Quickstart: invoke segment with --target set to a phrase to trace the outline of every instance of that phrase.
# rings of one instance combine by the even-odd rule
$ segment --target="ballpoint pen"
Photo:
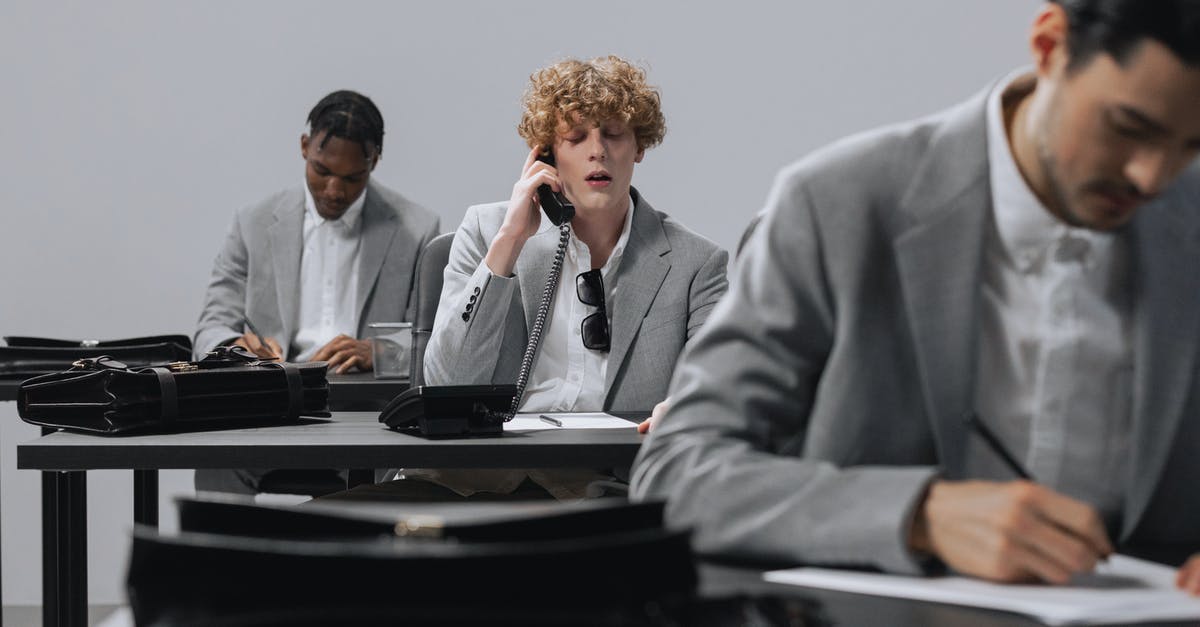
[[[983,439],[1017,476],[1026,480],[1034,481],[1032,476],[1003,445],[997,437],[980,418],[977,413],[971,412],[966,415],[965,420],[969,426],[979,434]]]
[[[244,320],[244,324],[245,330],[255,335],[259,340],[260,344],[270,352],[269,359],[278,359],[278,357],[270,347],[266,345],[263,335],[255,328],[247,316]]]
[[[545,415],[540,415],[539,418],[541,420],[557,427],[563,427],[563,424],[561,420]]]

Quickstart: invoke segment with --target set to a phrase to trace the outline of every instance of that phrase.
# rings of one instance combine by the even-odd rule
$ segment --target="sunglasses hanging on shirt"
[[[602,275],[600,269],[594,269],[577,275],[576,281],[577,295],[580,301],[586,305],[597,307],[597,311],[584,318],[581,322],[581,334],[584,346],[591,350],[606,352],[610,350],[610,330],[605,303],[605,293]]]

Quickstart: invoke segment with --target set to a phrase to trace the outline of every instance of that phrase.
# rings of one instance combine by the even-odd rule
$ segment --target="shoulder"
[[[372,178],[368,185],[367,193],[369,201],[399,219],[414,233],[424,233],[436,227],[440,221],[438,215],[432,211],[377,181]]]
[[[274,222],[279,211],[293,210],[302,213],[305,201],[304,190],[300,184],[276,192],[251,204],[245,205],[238,209],[235,214],[235,221],[244,228],[252,228],[256,226],[264,226]]]
[[[473,205],[469,206],[464,216],[461,229],[466,230],[478,235],[488,241],[499,231],[507,211],[507,202],[503,201],[493,202]]]
[[[653,231],[655,226],[660,230],[668,245],[673,260],[689,260],[697,264],[702,264],[714,255],[727,254],[723,249],[710,239],[692,230],[671,216],[651,206],[649,202],[639,196],[634,218],[638,230],[648,230],[650,233],[638,233],[644,239],[653,239]]]

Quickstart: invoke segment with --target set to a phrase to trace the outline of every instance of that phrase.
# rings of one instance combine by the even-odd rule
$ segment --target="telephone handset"
[[[574,218],[575,208],[562,192],[554,192],[548,184],[539,185],[537,190],[540,206],[550,220],[556,226],[560,226],[565,222],[569,222]],[[538,155],[538,160],[555,167],[555,160],[552,153]]]
[[[532,326],[529,330],[528,341],[516,382],[516,393],[513,398],[506,421],[516,414],[522,400],[539,346],[544,326],[556,292],[570,237],[570,222],[575,214],[575,206],[560,192],[554,192],[550,186],[543,184],[536,189],[541,207],[552,223],[559,227],[559,242]],[[553,154],[548,151],[544,154],[539,154],[538,159],[552,166],[556,165]]]

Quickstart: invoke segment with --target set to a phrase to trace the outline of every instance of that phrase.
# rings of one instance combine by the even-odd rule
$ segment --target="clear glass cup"
[[[409,376],[412,340],[412,324],[405,322],[380,322],[367,324],[372,345],[375,378],[405,378]]]

